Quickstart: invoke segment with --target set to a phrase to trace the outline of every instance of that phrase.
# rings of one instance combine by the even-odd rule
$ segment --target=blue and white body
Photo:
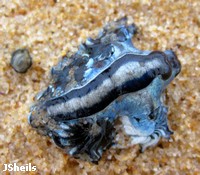
[[[149,146],[155,145],[161,137],[169,138],[171,133],[167,120],[167,109],[161,100],[161,96],[165,88],[175,77],[180,72],[181,66],[175,54],[170,50],[162,52],[158,51],[140,51],[133,46],[131,39],[136,32],[135,25],[127,26],[125,17],[106,26],[96,39],[89,38],[85,43],[80,46],[78,52],[73,55],[69,58],[64,58],[51,70],[52,81],[46,90],[42,92],[38,95],[36,104],[32,108],[28,119],[31,126],[35,128],[41,133],[47,135],[52,138],[55,143],[69,154],[79,158],[86,159],[93,162],[98,162],[102,155],[103,151],[113,145],[116,136],[115,125],[115,121],[120,119],[125,133],[130,136],[133,144],[140,144],[143,150]]]

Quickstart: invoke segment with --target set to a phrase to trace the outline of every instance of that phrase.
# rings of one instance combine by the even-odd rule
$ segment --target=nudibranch
[[[125,134],[131,138],[131,144],[140,144],[143,150],[147,147],[154,145],[163,137],[169,139],[172,132],[168,126],[167,113],[167,108],[163,103],[161,96],[166,87],[175,77],[180,71],[181,67],[180,63],[175,54],[172,50],[160,51],[142,51],[135,48],[132,42],[132,36],[136,34],[136,26],[133,24],[128,26],[126,17],[105,26],[96,39],[88,38],[85,43],[81,44],[77,52],[69,58],[65,57],[51,70],[52,81],[48,87],[37,95],[37,102],[32,106],[30,114],[28,117],[29,124],[41,134],[49,136],[57,146],[61,148],[68,154],[77,158],[81,158],[96,163],[100,160],[104,151],[116,144],[115,139],[117,132],[115,126],[116,120],[120,119]]]

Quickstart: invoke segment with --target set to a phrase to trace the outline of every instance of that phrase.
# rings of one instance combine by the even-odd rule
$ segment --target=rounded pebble
[[[30,52],[26,49],[19,49],[17,50],[12,53],[11,64],[11,65],[16,72],[21,73],[26,73],[29,68],[31,67],[32,63],[32,58],[29,53]]]

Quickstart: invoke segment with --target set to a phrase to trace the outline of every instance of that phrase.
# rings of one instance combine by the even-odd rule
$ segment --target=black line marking
[[[117,87],[116,87],[108,92],[107,93],[103,99],[99,99],[99,102],[98,102],[90,107],[84,108],[80,108],[76,111],[63,114],[57,114],[51,117],[55,119],[56,120],[66,120],[85,117],[93,114],[98,112],[102,110],[107,106],[113,101],[121,95],[128,93],[134,92],[142,89],[148,86],[153,80],[156,76],[162,73],[162,65],[166,66],[165,58],[163,54],[159,54],[159,52],[155,52],[154,54],[149,54],[148,56],[144,56],[132,55],[133,54],[126,55],[121,58],[113,63],[110,67],[105,70],[100,74],[92,81],[81,88],[79,89],[75,89],[64,95],[50,100],[45,103],[45,107],[47,108],[53,105],[67,102],[67,101],[77,97],[82,97],[89,94],[92,91],[98,88],[103,82],[105,80],[112,76],[120,67],[129,62],[142,62],[153,61],[152,57],[155,58],[155,54],[157,58],[160,57],[161,62],[165,61],[165,65],[161,63],[160,73],[157,69],[152,69],[147,71],[144,75],[139,78],[134,78]]]

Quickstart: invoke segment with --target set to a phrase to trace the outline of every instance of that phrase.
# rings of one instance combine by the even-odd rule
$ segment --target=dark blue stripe
[[[66,121],[67,120],[85,117],[96,113],[102,110],[107,107],[110,103],[120,96],[124,94],[125,94],[137,91],[142,89],[146,87],[153,81],[154,77],[150,76],[152,75],[152,71],[149,71],[149,72],[145,74],[140,78],[135,79],[131,80],[112,90],[102,99],[98,103],[93,105],[93,106],[86,108],[81,108],[73,112],[65,114],[58,114],[51,117],[54,118],[56,120],[62,121],[62,120]]]
[[[59,120],[63,120],[79,118],[88,116],[98,112],[102,110],[107,106],[113,101],[121,95],[128,93],[134,92],[142,89],[148,86],[156,76],[162,73],[162,66],[164,65],[161,65],[159,71],[157,69],[155,70],[148,70],[144,75],[139,78],[134,78],[134,76],[132,80],[128,81],[120,86],[110,90],[103,99],[99,99],[99,102],[96,104],[94,104],[90,107],[82,109],[83,108],[81,108],[71,113],[62,114],[58,114],[52,117]],[[66,102],[71,99],[74,98],[78,97],[82,97],[88,94],[92,91],[99,87],[103,82],[106,79],[110,77],[122,66],[128,62],[133,62],[131,61],[143,63],[148,61],[152,61],[152,59],[156,57],[160,57],[161,60],[165,60],[163,57],[163,53],[161,54],[156,52],[155,54],[151,54],[147,56],[141,56],[129,54],[124,56],[115,62],[107,69],[96,77],[95,79],[85,86],[80,89],[75,89],[64,95],[50,100],[45,103],[45,108],[48,108],[49,106],[57,104]]]

